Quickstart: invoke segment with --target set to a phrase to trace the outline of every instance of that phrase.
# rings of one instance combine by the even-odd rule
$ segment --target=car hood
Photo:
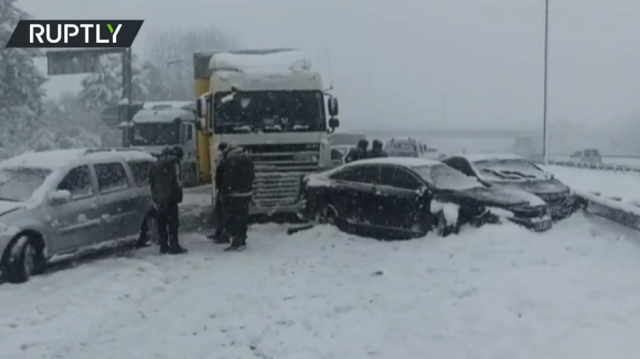
[[[497,206],[502,207],[506,206],[521,205],[538,206],[546,204],[543,200],[538,197],[517,188],[501,187],[494,186],[489,188],[485,187],[478,187],[461,191],[452,192],[448,195],[461,199],[466,198],[475,200],[489,206]]]
[[[509,188],[515,188],[523,190],[530,193],[539,194],[551,194],[569,192],[569,187],[559,181],[555,179],[549,179],[547,180],[540,180],[517,182],[495,182],[498,186]]]
[[[18,210],[24,207],[24,204],[19,202],[0,201],[0,217]]]

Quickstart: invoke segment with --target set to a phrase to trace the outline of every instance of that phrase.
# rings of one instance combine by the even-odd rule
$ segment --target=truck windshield
[[[179,125],[174,123],[155,123],[151,124],[135,124],[134,129],[134,134],[133,145],[140,146],[174,145],[179,143]]]
[[[311,132],[326,131],[324,108],[324,97],[321,91],[253,91],[237,93],[216,93],[214,100],[214,132],[221,134],[227,133],[288,132]]]

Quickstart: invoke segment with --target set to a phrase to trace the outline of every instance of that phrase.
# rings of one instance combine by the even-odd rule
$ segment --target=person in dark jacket
[[[249,207],[251,200],[253,183],[255,178],[254,165],[250,157],[246,154],[242,148],[230,143],[225,151],[224,158],[221,165],[219,182],[223,185],[219,188],[219,195],[221,196],[225,231],[230,236],[231,244],[225,251],[242,250],[246,247],[246,243],[249,215]]]
[[[388,155],[383,149],[383,145],[381,141],[377,139],[373,141],[372,145],[372,149],[369,154],[368,158],[375,158],[388,157]]]
[[[150,168],[149,179],[153,200],[156,206],[160,251],[161,253],[178,254],[187,253],[186,249],[181,247],[178,240],[179,220],[178,204],[182,202],[183,198],[183,194],[181,185],[179,181],[178,166],[184,154],[182,150],[178,147],[172,148],[165,148],[154,165]]]
[[[214,213],[214,220],[216,228],[214,234],[207,237],[213,240],[217,244],[223,244],[230,243],[229,236],[225,230],[223,216],[223,207],[219,190],[222,185],[222,175],[223,163],[228,145],[226,142],[221,142],[218,146],[219,155],[215,173],[214,180],[216,191]]]
[[[358,143],[356,147],[352,148],[346,156],[345,159],[345,163],[349,163],[355,161],[367,158],[368,154],[367,156],[368,141],[364,139],[363,139],[358,142]]]

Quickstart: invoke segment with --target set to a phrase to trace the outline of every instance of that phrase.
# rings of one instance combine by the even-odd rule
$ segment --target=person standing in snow
[[[372,145],[372,149],[369,154],[368,158],[375,158],[388,157],[388,155],[383,149],[383,145],[381,141],[377,139],[373,141]]]
[[[179,245],[178,237],[179,227],[179,217],[178,204],[182,202],[183,198],[182,188],[179,181],[178,167],[184,154],[181,148],[177,146],[173,148],[166,147],[150,170],[149,177],[149,182],[151,187],[152,197],[156,207],[159,239],[160,253],[179,254],[185,253],[188,251]]]
[[[214,179],[216,191],[216,200],[214,216],[216,228],[214,234],[207,237],[213,240],[217,244],[225,244],[231,242],[225,228],[224,223],[222,203],[220,192],[222,185],[223,164],[225,159],[226,150],[229,145],[225,142],[221,142],[218,146],[219,155],[217,160],[217,164]]]
[[[218,192],[221,197],[223,215],[224,219],[223,223],[224,229],[230,238],[231,244],[225,251],[237,251],[242,250],[246,247],[246,243],[249,215],[249,206],[251,201],[253,184],[255,178],[254,165],[250,157],[244,152],[243,148],[236,146],[235,144],[229,143],[224,153],[224,158],[221,164],[221,169],[219,181],[222,184]]]
[[[358,143],[356,147],[352,148],[346,156],[345,159],[345,163],[349,163],[355,161],[367,158],[367,154],[368,142],[366,139],[361,139]]]

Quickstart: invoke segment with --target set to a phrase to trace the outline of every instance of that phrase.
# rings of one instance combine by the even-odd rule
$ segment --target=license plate
[[[536,231],[545,231],[550,229],[552,225],[552,221],[543,221],[539,222],[536,222],[534,226]]]

